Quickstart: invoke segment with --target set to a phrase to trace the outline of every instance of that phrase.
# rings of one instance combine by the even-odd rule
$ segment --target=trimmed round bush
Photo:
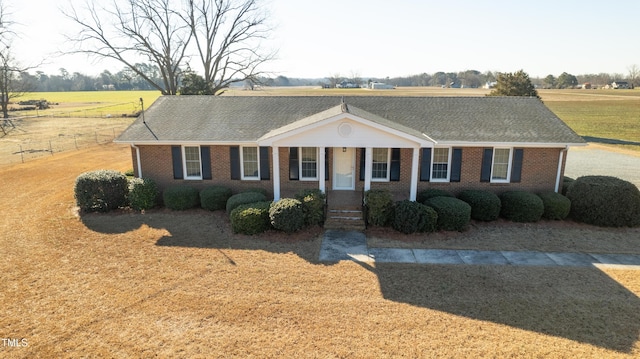
[[[240,192],[243,193],[254,192],[263,194],[266,197],[268,197],[268,192],[266,189],[262,188],[254,187],[256,188],[252,188],[244,189]]]
[[[262,202],[268,200],[264,194],[257,192],[244,192],[233,195],[227,200],[226,205],[226,211],[229,215],[232,210],[239,206],[243,204],[248,204],[258,202]]]
[[[128,185],[127,179],[125,175],[117,171],[111,170],[98,170],[82,173],[76,179],[74,189],[74,194],[77,206],[83,211],[90,212],[105,212],[125,206],[127,201]]]
[[[523,191],[509,191],[504,193],[500,196],[501,202],[501,216],[508,220],[516,222],[536,222],[540,220],[544,212],[544,205],[542,199],[535,194]]]
[[[273,202],[269,210],[269,214],[271,225],[275,228],[283,231],[287,233],[293,233],[303,228],[305,223],[304,217],[304,212],[302,207],[302,203],[298,200],[293,198],[283,198],[276,202]]]
[[[433,208],[437,214],[437,227],[440,230],[455,231],[464,231],[467,227],[471,218],[471,206],[465,202],[454,197],[434,197],[425,201],[426,205]]]
[[[434,209],[420,203],[407,200],[404,200],[396,203],[394,210],[394,218],[392,222],[392,227],[396,230],[406,234],[418,232],[434,232],[437,224],[437,214]]]
[[[155,182],[148,178],[133,178],[129,180],[129,188],[128,199],[131,208],[135,210],[145,210],[150,209],[156,206],[158,202],[159,192],[158,188]]]
[[[367,223],[377,226],[385,226],[389,224],[393,217],[393,198],[391,193],[387,190],[370,190],[365,193],[365,201],[367,209]]]
[[[225,210],[228,199],[232,196],[232,191],[230,188],[222,186],[211,186],[201,190],[199,194],[200,198],[200,203],[202,208],[212,211],[221,210]]]
[[[561,191],[562,195],[566,196],[568,190],[575,180],[575,179],[565,176],[563,178],[563,184],[562,189]]]
[[[546,219],[555,220],[563,220],[569,215],[571,207],[571,201],[566,197],[561,194],[554,192],[544,192],[537,195],[542,199],[544,207],[544,211],[542,217]]]
[[[230,219],[233,232],[236,233],[251,235],[262,233],[271,228],[269,213],[271,202],[265,201],[241,205],[232,210],[230,215]]]
[[[166,207],[173,210],[185,210],[199,206],[199,192],[196,188],[186,185],[174,185],[176,186],[169,187],[163,191],[163,200]]]
[[[304,213],[306,225],[321,225],[325,219],[325,199],[326,197],[324,193],[318,189],[311,189],[307,190],[300,190],[294,197],[301,202]]]
[[[417,195],[416,201],[422,203],[431,198],[438,197],[453,197],[455,196],[446,190],[431,188],[419,192]]]
[[[567,196],[571,202],[570,217],[577,221],[604,227],[631,227],[640,226],[640,192],[636,186],[631,183],[615,177],[605,176],[584,176],[576,179],[567,192]]]
[[[485,221],[493,221],[499,219],[501,208],[501,202],[499,197],[495,193],[484,190],[463,190],[457,197],[471,206],[471,218],[476,220]]]

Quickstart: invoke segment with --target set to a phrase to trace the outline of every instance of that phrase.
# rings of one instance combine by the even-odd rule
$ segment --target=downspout
[[[140,155],[140,151],[139,147],[138,147],[133,144],[130,146],[136,150],[136,158],[137,168],[138,178],[142,178],[142,173]]]
[[[567,145],[564,149],[560,151],[558,164],[556,180],[555,187],[555,192],[558,193],[560,189],[560,183],[561,179],[564,156],[564,154],[568,151],[568,147]]]

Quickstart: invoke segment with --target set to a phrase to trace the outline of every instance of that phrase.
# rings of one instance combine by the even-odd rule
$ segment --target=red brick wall
[[[480,182],[483,147],[469,147],[462,150],[462,162],[461,181],[456,183],[418,182],[418,192],[428,188],[440,188],[456,193],[464,189],[487,189],[498,193],[514,189],[522,189],[532,191],[554,191],[559,155],[562,148],[525,148],[523,154],[522,182],[500,184]],[[273,195],[273,167],[270,149],[269,154],[271,180],[231,180],[229,161],[229,146],[211,146],[211,156],[212,180],[173,180],[171,146],[139,146],[141,159],[143,176],[154,179],[161,188],[177,184],[186,184],[201,188],[212,185],[222,185],[230,187],[234,192],[249,188],[263,188]],[[371,182],[371,189],[386,189],[408,197],[411,179],[411,164],[413,149],[401,149],[400,181],[388,182]],[[319,188],[318,181],[289,180],[289,148],[279,148],[281,189],[281,197],[290,197],[300,189]],[[357,148],[355,168],[356,176],[356,191],[362,191],[365,182],[360,180],[360,159],[362,149]],[[333,148],[327,148],[328,154],[329,179],[325,181],[325,188],[330,191],[332,187],[333,157]],[[137,175],[136,152],[132,147],[132,161]],[[566,160],[564,155],[563,170]]]
[[[418,181],[418,192],[428,188],[438,188],[448,190],[455,194],[465,189],[484,189],[499,193],[510,190],[517,189],[521,189],[534,192],[543,191],[553,191],[555,187],[559,156],[562,149],[558,148],[524,148],[523,153],[523,163],[521,175],[521,182],[517,183],[498,183],[480,182],[482,158],[484,148],[476,147],[471,148],[463,148],[462,155],[461,178],[460,182],[443,183]]]

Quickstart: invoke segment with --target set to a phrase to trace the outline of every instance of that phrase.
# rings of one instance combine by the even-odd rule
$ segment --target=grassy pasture
[[[130,116],[137,113],[141,110],[140,99],[142,97],[145,108],[151,105],[160,95],[160,91],[90,91],[88,92],[39,92],[29,93],[21,97],[14,100],[17,103],[12,107],[18,107],[17,102],[21,101],[46,99],[49,103],[53,104],[50,109],[35,111],[18,111],[12,112],[12,116],[33,116],[70,117],[118,117],[124,115]]]

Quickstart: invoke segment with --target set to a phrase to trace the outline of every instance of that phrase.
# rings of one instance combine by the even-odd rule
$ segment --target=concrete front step
[[[350,230],[361,231],[365,229],[365,224],[361,210],[347,209],[331,209],[327,211],[327,217],[324,226],[325,229],[345,230]]]

